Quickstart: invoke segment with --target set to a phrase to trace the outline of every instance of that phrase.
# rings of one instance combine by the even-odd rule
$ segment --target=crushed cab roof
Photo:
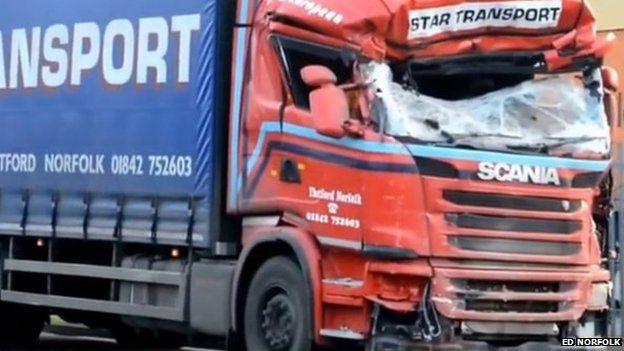
[[[577,56],[595,55],[602,58],[614,39],[610,36],[601,37],[596,34],[595,17],[585,0],[345,0],[341,1],[327,0],[269,0],[266,5],[273,21],[284,23],[342,41],[357,47],[365,54],[374,58],[393,58],[397,59],[445,56],[484,52],[525,51],[543,51],[550,67],[556,68],[567,65]]]

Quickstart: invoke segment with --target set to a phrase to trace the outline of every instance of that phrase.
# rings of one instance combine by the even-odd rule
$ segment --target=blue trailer
[[[77,0],[70,0],[51,6],[43,0],[7,1],[0,13],[0,232],[4,235],[24,235],[182,245],[210,248],[213,238],[211,232],[218,232],[221,180],[223,153],[223,115],[228,93],[226,84],[230,46],[226,27],[231,6],[218,1],[134,1],[129,3],[107,0],[96,5]]]

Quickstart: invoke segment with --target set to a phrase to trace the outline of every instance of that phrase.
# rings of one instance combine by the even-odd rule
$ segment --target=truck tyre
[[[311,322],[311,301],[306,282],[300,269],[293,261],[285,257],[278,257],[267,260],[258,270],[251,281],[246,299],[244,318],[244,333],[246,346],[248,351],[310,351],[312,347],[312,342],[310,338]]]
[[[25,349],[31,348],[36,345],[40,334],[48,317],[48,315],[46,311],[28,306],[4,303],[0,303],[0,313],[3,317],[0,321],[0,349],[14,348]]]

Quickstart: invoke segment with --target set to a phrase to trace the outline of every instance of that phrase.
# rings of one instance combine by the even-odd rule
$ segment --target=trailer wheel
[[[244,331],[247,350],[260,351],[310,351],[312,347],[312,341],[309,336],[311,328],[310,300],[303,274],[297,265],[291,260],[285,257],[276,257],[267,261],[258,269],[251,282],[246,299],[244,319]]]
[[[0,349],[15,348],[29,348],[34,346],[37,342],[45,323],[48,318],[48,314],[43,310],[29,306],[4,303],[0,303],[0,312],[3,316],[0,320]]]

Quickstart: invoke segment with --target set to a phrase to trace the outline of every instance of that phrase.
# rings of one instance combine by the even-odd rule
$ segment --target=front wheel
[[[291,260],[285,257],[277,257],[268,260],[258,269],[251,282],[246,300],[244,319],[244,325],[245,339],[247,350],[260,351],[310,351],[312,347],[312,341],[310,337],[311,324],[311,299],[302,273],[298,266]]]

